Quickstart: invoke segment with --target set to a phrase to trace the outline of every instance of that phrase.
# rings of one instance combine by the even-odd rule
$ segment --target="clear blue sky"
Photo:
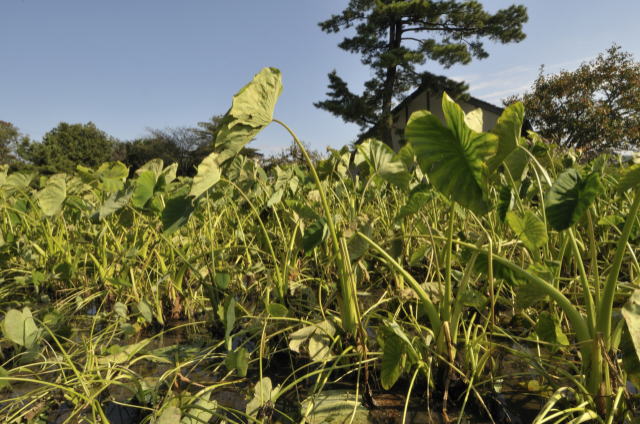
[[[321,151],[328,145],[338,147],[352,140],[359,129],[313,106],[312,102],[323,99],[327,82],[326,74],[335,68],[357,90],[369,76],[369,70],[360,63],[358,57],[342,51],[336,46],[343,36],[323,34],[316,24],[345,7],[348,0],[0,0],[0,120],[10,121],[36,140],[60,122],[93,122],[101,129],[123,141],[143,136],[148,128],[190,126],[228,109],[232,95],[265,65],[282,69],[285,88],[276,110],[277,117],[292,126],[302,139]],[[593,0],[525,0],[530,19],[524,30],[528,36],[523,43],[507,45],[488,44],[490,58],[446,70],[428,64],[426,69],[468,81],[473,95],[497,104],[505,97],[529,87],[542,63],[549,72],[574,68],[582,61],[592,58],[615,42],[640,59],[640,0],[612,0],[606,3]],[[268,154],[287,146],[290,141],[280,128],[269,128],[254,143]],[[490,0],[483,3],[491,11],[510,5],[513,1]]]

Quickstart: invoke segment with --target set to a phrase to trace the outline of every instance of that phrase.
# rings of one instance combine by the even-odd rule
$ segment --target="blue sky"
[[[313,102],[323,99],[327,83],[327,73],[334,69],[357,90],[370,75],[368,69],[360,63],[357,56],[342,51],[336,46],[343,36],[322,33],[316,23],[343,9],[347,0],[27,0],[0,0],[0,119],[13,123],[36,140],[60,122],[93,122],[100,128],[119,139],[128,140],[145,135],[147,128],[190,126],[228,109],[233,94],[264,66],[274,66],[282,69],[285,87],[276,110],[276,116],[291,126],[301,138],[320,151],[327,146],[338,147],[353,140],[359,129],[313,106]],[[449,69],[427,64],[425,69],[469,82],[472,95],[497,104],[506,96],[526,90],[537,75],[539,66],[544,63],[548,72],[571,69],[594,57],[615,42],[640,59],[640,33],[637,20],[640,15],[640,0],[612,0],[606,3],[592,0],[535,0],[517,2],[529,8],[529,22],[525,27],[528,38],[520,44],[500,45],[487,43],[490,58]],[[267,130],[253,143],[268,154],[291,143],[282,129],[274,127]],[[513,1],[492,0],[483,2],[490,11],[511,5]]]

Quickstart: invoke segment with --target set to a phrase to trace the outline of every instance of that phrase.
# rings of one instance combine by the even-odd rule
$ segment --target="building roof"
[[[504,108],[496,106],[492,104],[472,96],[469,96],[464,99],[464,101],[471,105],[494,113],[500,115],[504,109]],[[423,83],[415,90],[408,96],[392,109],[392,114],[395,114],[399,112],[407,105],[413,100],[424,92],[424,91],[429,90],[429,84]]]

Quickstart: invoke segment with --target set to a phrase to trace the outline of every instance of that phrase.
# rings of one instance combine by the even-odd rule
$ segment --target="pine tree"
[[[352,92],[345,81],[334,71],[329,74],[329,84],[328,99],[315,103],[316,107],[326,110],[348,122],[358,124],[363,131],[374,128],[377,136],[390,144],[392,127],[391,112],[394,100],[398,100],[409,90],[421,84],[426,84],[460,94],[466,90],[466,85],[454,83],[419,69],[428,61],[436,62],[447,68],[455,64],[468,64],[473,58],[482,59],[489,56],[483,45],[486,40],[503,43],[522,41],[526,37],[521,28],[528,19],[526,6],[514,5],[491,14],[485,10],[480,2],[475,0],[460,1],[448,0],[351,0],[342,12],[319,24],[322,30],[328,33],[336,33],[351,28],[355,29],[355,35],[344,38],[339,47],[349,52],[361,55],[363,64],[371,68],[373,77],[365,83],[364,92],[359,95]]]

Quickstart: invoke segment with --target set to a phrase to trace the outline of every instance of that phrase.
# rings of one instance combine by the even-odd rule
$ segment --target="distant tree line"
[[[190,176],[194,175],[198,164],[213,151],[215,137],[220,121],[220,116],[214,116],[211,120],[198,123],[196,127],[182,127],[162,129],[150,129],[146,136],[130,141],[119,141],[98,128],[93,122],[72,124],[62,122],[48,132],[37,142],[24,135],[11,123],[0,120],[0,164],[8,164],[13,169],[31,169],[47,174],[61,172],[72,173],[78,165],[95,167],[107,161],[121,161],[133,171],[151,159],[160,158],[167,164],[177,163],[179,175]],[[241,153],[245,156],[262,159],[262,154],[252,148],[245,148]]]

